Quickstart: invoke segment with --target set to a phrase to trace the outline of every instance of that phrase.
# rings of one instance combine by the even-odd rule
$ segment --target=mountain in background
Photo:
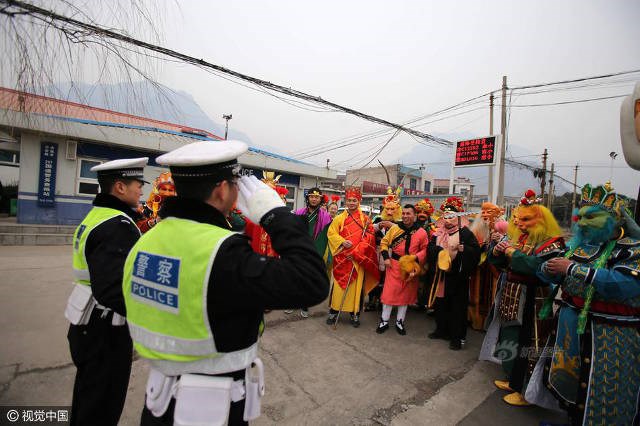
[[[425,171],[433,175],[437,178],[450,178],[450,166],[452,159],[450,153],[434,147],[417,144],[413,149],[399,158],[399,162],[417,168],[422,163],[425,167]],[[505,168],[505,196],[521,196],[525,190],[531,188],[539,193],[540,181],[534,177],[531,170],[508,165]],[[456,177],[469,177],[475,185],[474,194],[488,194],[488,167],[484,166],[473,167],[458,168],[454,171]],[[539,166],[537,154],[523,147],[509,143],[505,157],[534,166]],[[452,141],[471,139],[478,136],[467,133],[441,133],[433,135]],[[555,184],[556,188],[555,193],[560,194],[574,190],[556,179]]]
[[[208,131],[220,137],[224,137],[224,123],[214,121],[204,112],[190,94],[146,81],[131,83],[121,83],[106,85],[93,85],[81,83],[61,83],[44,89],[44,95],[92,106],[192,127]],[[451,155],[444,149],[417,144],[412,150],[395,160],[410,167],[418,167],[422,162],[426,171],[438,178],[450,178]],[[520,196],[528,187],[539,191],[539,180],[534,177],[531,170],[507,165],[505,172],[505,196]],[[469,177],[476,186],[474,193],[479,194],[487,194],[488,167],[469,167],[456,169],[456,176]],[[535,165],[538,159],[532,151],[510,143],[507,153],[507,158],[514,158],[522,162]],[[435,134],[450,141],[469,139],[477,136],[464,132]],[[252,146],[256,146],[246,133],[230,128],[229,139],[241,140]],[[561,194],[573,189],[556,180],[556,193]],[[257,148],[277,154],[278,149],[270,146],[261,145]]]
[[[203,111],[190,94],[146,81],[130,83],[121,83],[106,85],[93,85],[81,83],[62,83],[44,88],[44,95],[55,98],[120,112],[192,127],[207,131],[224,138],[224,123],[219,123],[213,120]],[[249,136],[243,132],[230,128],[229,133],[229,139],[241,140],[253,146]]]

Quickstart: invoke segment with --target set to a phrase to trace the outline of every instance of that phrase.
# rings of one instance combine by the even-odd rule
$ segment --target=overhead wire
[[[83,38],[95,37],[112,39],[124,43],[132,44],[144,49],[149,50],[190,63],[215,70],[258,85],[268,90],[333,108],[342,112],[414,135],[437,144],[449,146],[451,142],[389,121],[321,98],[298,90],[289,88],[241,73],[232,70],[185,54],[165,47],[142,41],[110,29],[87,23],[61,15],[49,10],[19,0],[0,0],[2,4],[8,6],[0,9],[0,13],[12,17],[28,15],[36,19],[47,21],[55,28],[67,34],[72,34],[80,43]],[[9,6],[15,9],[7,10]]]

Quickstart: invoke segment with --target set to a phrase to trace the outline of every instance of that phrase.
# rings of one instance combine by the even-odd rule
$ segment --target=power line
[[[557,85],[573,83],[578,82],[608,78],[621,75],[625,75],[629,74],[640,73],[640,69],[636,70],[619,72],[596,76],[586,77],[576,79],[544,83],[512,87],[511,90],[521,90],[525,89],[541,87]]]
[[[534,107],[562,105],[580,103],[590,102],[604,100],[614,99],[628,96],[628,94],[623,94],[617,95],[612,96],[584,99],[568,101],[557,102],[549,103],[531,104],[509,105],[509,108]]]
[[[24,15],[28,15],[46,22],[80,43],[83,38],[95,37],[112,39],[148,50],[192,64],[217,71],[251,83],[272,91],[277,92],[317,104],[327,106],[351,115],[408,133],[432,142],[439,145],[450,146],[452,142],[361,112],[356,110],[295,89],[289,88],[228,69],[165,47],[145,42],[109,29],[70,18],[25,2],[14,0],[0,0],[7,7],[0,9],[0,13],[13,18]],[[63,25],[57,25],[60,21]]]

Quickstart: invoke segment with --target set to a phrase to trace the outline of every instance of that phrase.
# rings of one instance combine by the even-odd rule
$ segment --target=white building
[[[179,125],[16,91],[0,87],[0,179],[10,179],[18,169],[18,205],[17,218],[19,223],[31,223],[68,225],[79,223],[89,210],[98,186],[95,174],[89,169],[97,164],[118,158],[150,157],[149,165],[145,170],[145,179],[151,183],[164,169],[155,163],[155,158],[163,153],[195,141],[206,140],[216,143],[226,143],[218,137],[208,132]],[[337,172],[250,147],[249,151],[238,159],[240,163],[260,178],[265,169],[282,175],[280,183],[289,189],[288,204],[292,209],[304,205],[304,188],[315,186],[317,179],[335,179]],[[145,191],[145,198],[152,187],[147,185]]]

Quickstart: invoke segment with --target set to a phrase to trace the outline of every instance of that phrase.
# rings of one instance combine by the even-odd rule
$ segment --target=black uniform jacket
[[[93,296],[100,304],[111,309],[121,315],[126,316],[122,289],[123,269],[127,255],[140,236],[140,232],[135,224],[135,220],[139,219],[139,214],[125,203],[114,196],[101,193],[96,196],[93,205],[97,207],[105,207],[119,210],[126,214],[128,218],[120,216],[107,220],[95,228],[88,236],[85,248],[85,254],[90,275],[90,279]]]
[[[266,215],[261,224],[270,236],[273,247],[281,257],[275,258],[262,256],[252,250],[247,235],[235,234],[226,239],[220,247],[213,262],[207,297],[208,315],[218,352],[230,352],[245,348],[257,342],[259,327],[265,309],[277,309],[298,308],[316,305],[327,298],[329,285],[324,261],[317,253],[304,221],[298,216],[292,214],[286,207],[274,209]],[[173,197],[166,200],[160,212],[161,217],[176,217],[214,225],[226,229],[232,229],[223,214],[208,204],[194,199]]]

